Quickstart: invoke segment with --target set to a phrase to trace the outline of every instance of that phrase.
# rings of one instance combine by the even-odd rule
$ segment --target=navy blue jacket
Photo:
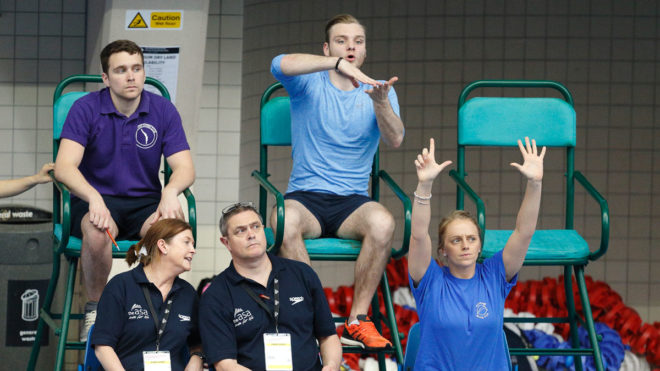
[[[316,273],[306,264],[268,254],[272,267],[267,286],[263,286],[238,274],[232,262],[229,267],[215,278],[203,295],[200,304],[200,329],[204,350],[210,364],[226,359],[236,359],[239,364],[254,370],[265,370],[265,362],[263,333],[275,333],[275,323],[269,314],[240,286],[244,281],[258,295],[267,297],[264,301],[272,311],[274,303],[273,278],[278,277],[280,289],[279,333],[291,333],[293,370],[320,370],[319,348],[316,340],[336,333],[335,327],[323,289]]]
[[[156,349],[156,328],[141,286],[147,283],[153,304],[158,314],[158,320],[162,319],[166,304],[158,288],[147,279],[141,263],[136,268],[113,277],[105,287],[98,305],[97,316],[91,340],[92,345],[104,345],[111,346],[117,354],[125,370],[143,370],[142,351],[152,351]],[[160,350],[169,350],[172,363],[172,370],[183,370],[188,361],[188,347],[201,344],[197,324],[198,301],[196,291],[189,283],[177,277],[167,297],[174,298],[166,327],[160,341]]]

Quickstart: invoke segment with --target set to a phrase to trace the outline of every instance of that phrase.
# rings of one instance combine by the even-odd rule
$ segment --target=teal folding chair
[[[55,364],[53,370],[62,370],[66,349],[85,350],[86,342],[72,341],[67,341],[70,320],[81,320],[85,317],[83,313],[71,313],[74,290],[77,264],[80,256],[81,240],[70,235],[71,223],[71,197],[69,189],[63,184],[55,180],[54,173],[50,172],[53,179],[53,269],[47,292],[40,313],[38,328],[27,369],[31,371],[35,369],[40,349],[41,338],[47,326],[53,330],[55,335],[59,337]],[[65,88],[69,85],[75,83],[102,83],[101,75],[73,75],[61,81],[55,89],[54,98],[53,125],[53,162],[56,158],[59,148],[61,131],[69,111],[75,100],[89,93],[79,91],[63,94]],[[53,312],[51,308],[60,274],[62,256],[68,262],[66,289],[63,307],[60,312]],[[184,195],[187,201],[189,222],[192,227],[193,235],[196,238],[196,212],[194,196],[190,190],[186,188]],[[124,258],[129,247],[138,241],[118,240],[119,251],[113,247],[112,258]],[[171,99],[165,86],[158,80],[148,77],[146,83],[155,86],[165,98]],[[165,167],[164,171],[165,184],[169,181],[171,170],[164,160]]]
[[[576,143],[576,117],[571,94],[563,85],[552,81],[514,81],[486,80],[473,82],[464,88],[458,101],[458,142],[457,169],[448,173],[457,182],[457,209],[463,209],[465,193],[476,204],[477,218],[482,230],[483,247],[480,259],[488,258],[503,248],[512,231],[487,228],[484,201],[467,182],[466,150],[476,147],[517,147],[517,139],[527,137],[536,139],[537,145],[565,149],[565,212],[563,229],[549,230],[537,230],[532,239],[524,264],[528,266],[562,266],[564,271],[564,282],[568,317],[548,317],[532,319],[514,318],[505,318],[505,322],[528,322],[569,323],[571,349],[539,349],[511,348],[510,353],[516,355],[563,355],[574,356],[576,370],[582,370],[581,356],[593,356],[598,370],[604,370],[595,330],[584,277],[584,268],[590,261],[594,261],[606,253],[609,241],[609,214],[607,202],[582,173],[574,170],[574,154]],[[601,237],[599,248],[592,252],[584,238],[574,229],[574,197],[576,180],[600,207]],[[477,88],[498,88],[503,92],[519,89],[550,89],[560,93],[563,99],[546,97],[503,97],[483,96],[466,99]],[[578,324],[587,328],[592,348],[580,348],[578,336]],[[573,298],[572,271],[574,272],[583,312],[584,319],[578,315]],[[551,175],[547,170],[544,177],[547,183]]]
[[[272,146],[291,146],[290,101],[288,96],[272,96],[277,90],[284,87],[278,81],[267,88],[261,97],[260,124],[260,169],[252,172],[252,176],[256,179],[260,186],[259,195],[259,211],[263,218],[267,221],[267,198],[269,193],[275,197],[277,220],[277,226],[283,226],[285,217],[284,199],[282,194],[268,179],[268,148]],[[332,238],[305,239],[305,245],[311,260],[338,261],[355,261],[360,253],[361,241]],[[378,201],[380,196],[380,180],[384,182],[400,200],[403,206],[404,218],[404,229],[403,242],[400,249],[392,249],[392,258],[397,259],[407,254],[410,235],[411,203],[409,198],[384,170],[379,170],[379,156],[377,151],[374,157],[371,179],[371,199]],[[384,272],[381,282],[381,289],[386,310],[385,314],[380,313],[378,295],[374,296],[372,303],[373,320],[378,329],[382,334],[381,319],[388,326],[392,335],[393,350],[378,352],[380,370],[385,370],[385,354],[390,353],[396,356],[398,363],[403,363],[403,356],[387,276]],[[284,229],[279,227],[277,231],[267,230],[270,252],[277,252],[282,243]],[[363,353],[363,348],[344,346],[344,353]],[[338,317],[337,322],[344,322],[345,318]],[[373,351],[364,351],[364,353],[376,353]]]
[[[83,358],[83,364],[78,364],[78,371],[96,371],[101,370],[101,365],[95,354],[95,350],[88,341],[85,348],[84,360]],[[87,339],[91,339],[92,333],[93,333],[94,325],[89,328]]]

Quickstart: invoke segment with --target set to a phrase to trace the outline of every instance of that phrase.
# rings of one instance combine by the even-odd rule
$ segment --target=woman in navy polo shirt
[[[108,282],[99,301],[96,322],[91,339],[96,355],[105,370],[148,370],[150,365],[161,365],[169,362],[172,370],[202,370],[203,362],[201,353],[197,352],[201,347],[197,324],[197,311],[198,301],[195,288],[177,276],[191,269],[192,259],[195,253],[194,242],[190,225],[178,219],[164,219],[153,224],[142,240],[128,250],[126,260],[129,266],[139,260],[140,264],[134,269],[117,275]]]

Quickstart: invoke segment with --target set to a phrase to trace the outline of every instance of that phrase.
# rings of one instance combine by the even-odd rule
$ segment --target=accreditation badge
[[[264,339],[265,358],[266,364],[266,370],[293,370],[292,362],[291,339],[290,333],[266,333],[263,335]]]
[[[171,366],[170,351],[143,351],[143,362],[145,371],[171,371]]]

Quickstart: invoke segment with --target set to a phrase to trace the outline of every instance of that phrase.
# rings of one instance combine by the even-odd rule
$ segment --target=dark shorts
[[[339,228],[349,215],[365,203],[372,201],[369,197],[362,195],[355,194],[349,195],[338,195],[325,193],[305,191],[296,191],[285,194],[284,198],[298,201],[314,215],[318,221],[321,227],[321,237],[335,237]]]
[[[101,195],[119,231],[116,240],[140,240],[140,231],[144,223],[157,209],[160,199],[147,197],[129,197],[111,196]],[[89,207],[88,203],[74,196],[71,201],[71,212],[72,216],[71,235],[75,237],[82,238],[81,223],[83,216],[89,211]]]

